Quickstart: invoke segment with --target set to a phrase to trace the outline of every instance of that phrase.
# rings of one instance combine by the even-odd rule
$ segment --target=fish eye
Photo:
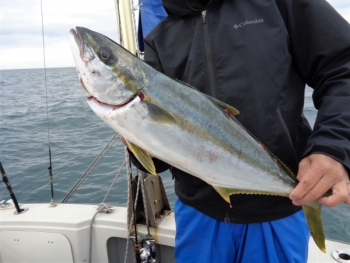
[[[110,56],[109,52],[108,52],[104,50],[102,50],[100,56],[101,54],[101,58],[104,60],[108,60],[110,57]]]

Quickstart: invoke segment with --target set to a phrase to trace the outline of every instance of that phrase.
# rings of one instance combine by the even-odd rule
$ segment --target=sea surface
[[[0,70],[0,159],[17,198],[20,203],[35,203],[50,202],[51,196],[49,173],[49,144],[51,150],[54,193],[55,202],[60,203],[70,190],[109,141],[114,136],[115,132],[95,115],[86,103],[87,94],[80,86],[75,68],[51,68],[46,70],[46,90],[45,85],[45,69]],[[103,199],[124,159],[124,146],[117,140],[107,153],[87,177],[83,183],[69,200],[68,203],[83,203],[100,204]],[[350,206],[341,205],[336,208],[323,207],[323,218],[326,235],[329,238],[350,243]],[[106,201],[108,204],[125,206],[127,199],[126,172],[124,167]],[[304,112],[312,127],[317,113],[313,106],[312,97],[312,89],[307,88]],[[176,198],[173,188],[173,182],[168,171],[161,175],[172,208]],[[11,199],[4,184],[0,182],[0,201]]]

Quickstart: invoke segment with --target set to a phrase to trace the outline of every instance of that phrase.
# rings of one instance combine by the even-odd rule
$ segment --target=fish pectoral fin
[[[302,206],[307,222],[309,228],[312,236],[315,242],[318,247],[322,252],[326,253],[325,240],[324,232],[323,227],[321,215],[321,210],[322,206],[318,201],[314,201]]]
[[[154,104],[145,102],[147,103],[148,112],[149,110],[148,116],[154,121],[158,123],[169,124],[173,124],[177,123],[174,117],[166,111],[163,109]]]
[[[130,150],[135,156],[137,159],[148,172],[153,175],[156,175],[156,170],[152,159],[148,153],[134,144],[129,141],[126,141]]]
[[[281,195],[272,192],[264,191],[248,190],[244,189],[230,188],[219,186],[215,186],[213,185],[214,188],[221,196],[226,202],[230,203],[230,196],[234,194],[238,194],[263,195],[285,196],[287,196],[288,195],[279,194]]]

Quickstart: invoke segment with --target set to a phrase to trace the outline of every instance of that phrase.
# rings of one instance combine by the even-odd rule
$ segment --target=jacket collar
[[[163,0],[163,4],[168,14],[174,15],[182,17],[189,16],[200,15],[202,11],[203,11],[207,8],[201,5],[198,1],[194,0]],[[220,2],[223,0],[210,0],[210,1],[207,6],[209,6],[215,2]]]

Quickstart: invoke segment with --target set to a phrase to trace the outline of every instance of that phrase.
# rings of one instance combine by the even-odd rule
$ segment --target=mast
[[[136,47],[135,26],[133,20],[133,9],[131,5],[131,1],[129,0],[114,0],[117,20],[118,28],[120,39],[120,44],[127,49],[132,53],[136,55],[137,48]]]

